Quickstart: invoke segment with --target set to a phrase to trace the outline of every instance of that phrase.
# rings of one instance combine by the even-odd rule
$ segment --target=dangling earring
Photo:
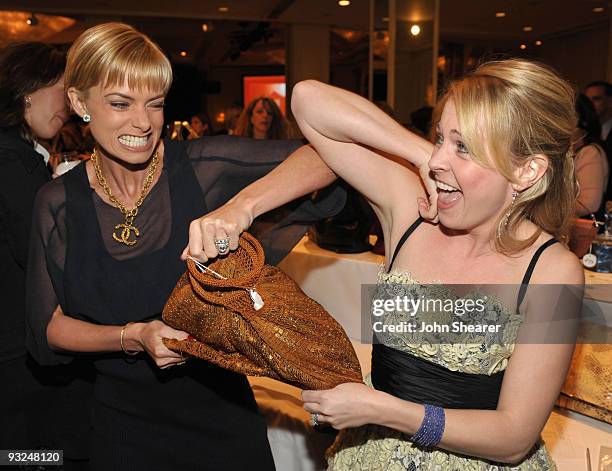
[[[26,108],[32,107],[31,106],[31,97],[29,96],[25,96],[24,99]]]
[[[87,113],[83,115],[82,118],[85,123],[89,123],[91,120],[91,116]]]
[[[519,193],[515,190],[514,190],[512,194],[512,199],[511,204],[508,210],[502,219],[499,226],[498,227],[497,234],[497,238],[501,240],[501,235],[502,227],[502,225],[504,229],[506,228],[509,222],[509,218],[513,210],[515,203],[515,201]]]

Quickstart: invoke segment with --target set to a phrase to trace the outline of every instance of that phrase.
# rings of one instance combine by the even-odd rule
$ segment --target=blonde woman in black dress
[[[96,145],[91,160],[42,188],[36,203],[28,283],[29,349],[41,364],[62,364],[83,355],[93,359],[98,374],[94,392],[92,470],[205,470],[274,469],[263,418],[259,415],[247,378],[201,361],[186,361],[180,354],[166,349],[161,338],[186,339],[187,333],[170,328],[159,319],[167,298],[185,268],[186,246],[191,239],[192,255],[202,259],[202,247],[215,256],[237,245],[215,221],[214,210],[228,200],[252,207],[254,218],[278,201],[275,188],[288,186],[287,201],[333,181],[335,176],[311,149],[295,141],[258,141],[228,136],[190,141],[174,142],[161,139],[164,99],[173,78],[170,63],[157,46],[147,37],[124,24],[110,23],[90,28],[77,39],[69,51],[65,79],[67,90],[74,111],[89,124]],[[336,212],[342,195],[331,193],[324,211],[305,202],[291,211],[284,223],[304,221]],[[287,250],[304,233],[304,227],[284,226],[274,237],[275,244]],[[265,175],[260,198],[237,193],[248,184]],[[197,218],[211,212],[205,222]],[[272,170],[292,153],[287,162]]]

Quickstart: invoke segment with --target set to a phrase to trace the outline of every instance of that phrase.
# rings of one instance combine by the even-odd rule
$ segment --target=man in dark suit
[[[612,86],[609,82],[603,81],[596,81],[589,83],[585,89],[585,94],[592,102],[598,115],[602,129],[602,133],[601,138],[606,144],[608,155],[611,156],[612,144]]]
[[[612,86],[609,82],[603,81],[595,81],[588,84],[584,91],[585,95],[591,100],[597,113],[601,126],[601,136],[608,159],[609,168],[612,168]],[[608,180],[608,185],[606,193],[608,200],[612,199],[612,176]]]

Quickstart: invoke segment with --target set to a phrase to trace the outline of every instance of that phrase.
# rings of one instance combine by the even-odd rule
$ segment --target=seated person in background
[[[608,164],[610,165],[612,157],[612,84],[605,81],[593,81],[585,87],[584,94],[590,99],[594,106],[601,125],[601,139],[604,144],[604,148],[608,156]],[[607,193],[612,196],[612,180],[609,179]]]
[[[575,155],[574,159],[575,173],[579,188],[576,209],[576,216],[583,217],[593,214],[602,220],[606,198],[606,192],[609,176],[609,166],[607,156],[600,138],[601,128],[594,106],[584,94],[578,94],[576,102],[576,111],[578,115],[578,121],[574,136],[574,149]]]
[[[209,116],[205,113],[198,113],[200,114],[193,115],[190,120],[190,125],[193,132],[190,132],[187,138],[188,140],[195,139],[205,136],[210,136],[214,134],[212,125]]]
[[[288,124],[277,104],[270,97],[260,97],[255,99],[242,111],[235,130],[234,135],[259,139],[286,139],[289,135]]]
[[[596,81],[590,83],[585,89],[584,94],[590,99],[594,106],[602,128],[601,133],[602,140],[606,141],[610,136],[612,128],[612,85],[605,81]]]

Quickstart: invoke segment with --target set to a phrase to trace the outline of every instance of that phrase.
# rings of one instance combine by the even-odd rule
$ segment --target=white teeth
[[[119,141],[123,144],[133,148],[142,147],[146,145],[148,141],[148,136],[140,137],[138,136],[124,135],[119,137]]]
[[[438,189],[446,191],[459,191],[458,189],[440,181],[437,181],[436,179],[436,185]]]

